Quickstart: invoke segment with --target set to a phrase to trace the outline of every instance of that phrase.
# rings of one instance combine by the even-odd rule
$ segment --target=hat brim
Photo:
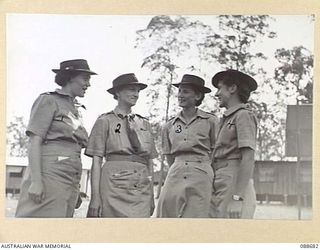
[[[98,74],[90,70],[82,69],[70,69],[66,70],[62,69],[52,69],[52,70],[54,73],[63,72],[61,71],[66,72],[80,72],[87,73],[91,75],[96,75]]]
[[[197,89],[203,93],[210,93],[211,91],[212,90],[204,86],[200,86],[195,84],[191,82],[179,82],[181,83],[177,83],[171,84],[174,86],[178,88],[179,88],[180,85],[186,85],[195,87]]]
[[[257,89],[257,82],[250,76],[246,74],[239,71],[221,71],[214,75],[212,79],[212,85],[217,88],[218,88],[218,84],[221,79],[224,78],[225,75],[232,75],[230,74],[237,75],[240,79],[241,81],[249,86],[251,92]]]
[[[148,87],[147,86],[147,85],[143,83],[138,83],[138,82],[136,83],[129,83],[117,86],[118,87],[113,87],[107,90],[108,93],[109,91],[109,93],[114,95],[119,88],[122,88],[126,86],[139,86],[140,90],[142,90]]]

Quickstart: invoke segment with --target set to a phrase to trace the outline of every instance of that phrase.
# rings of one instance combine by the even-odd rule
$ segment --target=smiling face
[[[187,85],[181,85],[179,86],[178,97],[178,102],[180,107],[185,108],[195,107],[197,102],[197,101],[201,99],[201,93],[196,92],[191,86]]]
[[[85,93],[87,89],[90,85],[90,74],[86,73],[81,73],[72,78],[70,80],[68,83],[70,91],[70,94],[74,97],[84,97]]]
[[[229,86],[225,84],[224,83],[223,81],[219,81],[217,85],[218,89],[216,93],[215,92],[215,97],[217,97],[219,101],[219,107],[223,107],[228,108],[230,99],[231,99],[232,95],[234,91],[233,90],[235,85]]]
[[[130,86],[125,86],[118,90],[117,90],[115,94],[116,94],[118,102],[126,106],[131,107],[135,105],[139,97],[139,93],[141,89],[139,86],[135,85],[128,85]]]

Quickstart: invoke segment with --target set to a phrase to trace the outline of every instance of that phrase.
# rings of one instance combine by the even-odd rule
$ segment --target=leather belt
[[[131,155],[112,154],[111,154],[110,154],[106,156],[106,161],[120,161],[137,162],[146,165],[148,165],[148,160],[145,158],[138,155],[133,154]]]

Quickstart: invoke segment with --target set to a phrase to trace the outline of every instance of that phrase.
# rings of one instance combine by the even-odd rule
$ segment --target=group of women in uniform
[[[91,198],[86,217],[149,217],[154,213],[155,207],[153,192],[153,161],[158,155],[152,135],[151,126],[148,119],[132,112],[132,108],[139,98],[139,92],[148,86],[138,81],[137,77],[132,73],[121,75],[112,81],[112,88],[107,90],[119,104],[111,111],[98,116],[89,137],[83,126],[80,111],[84,106],[78,103],[76,97],[83,97],[89,85],[90,76],[97,74],[91,70],[85,59],[62,61],[59,69],[52,69],[56,73],[55,81],[61,88],[40,95],[32,106],[30,119],[26,133],[30,138],[28,154],[29,164],[22,183],[20,196],[15,217],[72,217],[78,201],[82,165],[80,155],[81,149],[85,147],[85,155],[92,157],[91,186]],[[173,84],[178,90],[178,102],[182,110],[165,124],[162,130],[162,152],[166,157],[169,169],[156,209],[156,217],[223,218],[253,218],[255,207],[255,195],[252,178],[254,165],[254,154],[257,125],[256,118],[247,103],[250,93],[257,88],[257,83],[253,78],[237,70],[227,70],[215,74],[212,79],[212,84],[217,89],[216,96],[220,104],[226,111],[220,120],[214,115],[198,108],[205,96],[211,89],[205,86],[205,81],[198,76],[186,74],[179,83]]]

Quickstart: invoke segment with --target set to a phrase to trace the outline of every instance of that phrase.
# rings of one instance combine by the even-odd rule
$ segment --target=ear
[[[236,84],[232,84],[232,85],[228,87],[229,90],[231,94],[234,94],[236,91],[237,93],[238,87]]]
[[[196,101],[202,100],[201,99],[204,94],[200,92],[196,92],[196,96],[195,97]]]
[[[115,91],[114,94],[114,99],[118,100],[119,98],[119,94],[120,96],[119,91]]]

